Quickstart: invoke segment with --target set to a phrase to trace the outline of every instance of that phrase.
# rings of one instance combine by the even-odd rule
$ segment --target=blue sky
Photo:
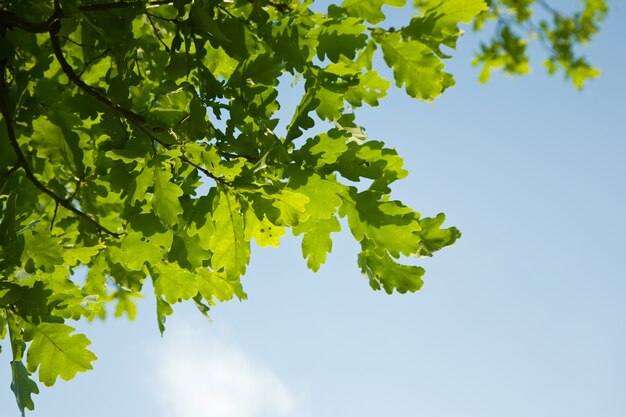
[[[299,238],[285,237],[280,249],[255,249],[244,283],[250,300],[223,304],[213,310],[210,324],[191,306],[177,306],[164,338],[159,337],[151,296],[140,302],[137,321],[117,320],[77,324],[91,338],[98,357],[94,371],[42,391],[30,416],[99,417],[345,417],[413,416],[444,417],[621,417],[626,415],[626,280],[623,264],[626,235],[626,56],[624,52],[626,9],[616,0],[598,38],[585,51],[604,74],[579,93],[559,77],[547,77],[536,60],[532,74],[518,79],[497,75],[486,85],[477,84],[478,71],[469,65],[478,38],[468,32],[449,66],[458,83],[432,105],[412,101],[393,88],[380,107],[360,112],[370,138],[385,140],[403,156],[410,176],[394,186],[395,196],[427,216],[445,211],[449,224],[459,226],[464,236],[456,245],[418,263],[427,269],[424,288],[416,294],[391,296],[371,290],[356,266],[357,247],[346,231],[337,236],[329,260],[316,275],[308,270],[299,252]],[[8,358],[3,354],[0,375],[0,417],[18,415],[11,391]]]

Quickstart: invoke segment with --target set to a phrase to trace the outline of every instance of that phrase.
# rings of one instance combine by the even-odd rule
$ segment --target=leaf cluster
[[[481,30],[487,21],[495,22],[494,35],[489,41],[481,44],[480,50],[473,63],[482,67],[480,81],[487,82],[493,69],[501,69],[508,74],[527,74],[530,70],[528,47],[529,41],[538,40],[548,55],[543,64],[551,75],[561,69],[578,89],[582,89],[587,80],[595,78],[600,74],[600,70],[592,66],[578,50],[579,46],[587,44],[598,32],[600,24],[608,12],[608,6],[606,0],[584,0],[581,10],[571,13],[559,11],[544,0],[493,0],[488,2],[490,6],[489,10],[474,21],[474,29]]]

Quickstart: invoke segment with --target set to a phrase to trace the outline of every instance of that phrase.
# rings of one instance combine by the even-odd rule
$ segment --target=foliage
[[[480,15],[474,22],[474,28],[480,31],[487,20],[496,20],[495,37],[488,42],[483,43],[474,61],[474,65],[483,65],[480,78],[483,82],[488,80],[493,69],[501,69],[510,74],[526,74],[530,69],[527,47],[528,40],[538,39],[549,56],[543,63],[551,75],[561,68],[577,88],[581,89],[587,80],[597,77],[600,73],[599,69],[592,67],[586,59],[576,51],[576,47],[589,42],[599,29],[599,24],[607,14],[609,8],[604,0],[585,0],[582,10],[568,15],[559,11],[543,0],[491,0],[489,11]],[[531,7],[534,3],[540,6],[536,14]]]
[[[356,262],[374,289],[403,293],[421,288],[423,268],[398,262],[404,256],[426,256],[453,243],[460,235],[456,228],[442,228],[445,216],[426,218],[390,196],[390,184],[407,175],[395,150],[367,137],[356,120],[355,110],[364,105],[377,106],[391,84],[375,68],[385,64],[392,70],[394,83],[416,99],[431,101],[455,83],[442,62],[461,34],[458,24],[503,17],[502,8],[515,11],[514,24],[526,23],[532,1],[492,3],[490,11],[482,0],[416,1],[413,17],[400,29],[386,28],[383,6],[405,7],[404,0],[347,0],[320,13],[311,0],[152,0],[121,1],[91,0],[5,0],[0,11],[0,271],[0,338],[9,337],[12,353],[12,388],[21,411],[34,408],[32,395],[39,393],[33,374],[47,386],[86,370],[97,357],[88,349],[89,340],[64,323],[69,320],[104,318],[106,304],[115,303],[114,315],[135,317],[134,301],[147,279],[153,283],[159,329],[162,333],[172,304],[191,299],[204,315],[215,302],[247,297],[240,282],[250,259],[252,239],[260,246],[277,246],[288,229],[302,237],[302,253],[312,271],[320,269],[332,247],[331,233],[340,232],[342,217],[362,249]],[[556,47],[551,63],[563,66],[577,85],[595,72],[572,58],[572,44],[588,40],[605,10],[603,1],[590,1],[581,15],[540,30]],[[478,59],[488,69],[501,66],[511,72],[525,72],[518,62],[526,59],[519,39],[507,41],[512,25],[505,24],[493,46],[484,47]],[[292,80],[305,90],[290,119],[277,118],[279,91]]]

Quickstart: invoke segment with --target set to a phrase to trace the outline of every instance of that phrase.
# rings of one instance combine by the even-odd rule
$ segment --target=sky
[[[404,157],[410,176],[393,186],[394,196],[429,217],[445,211],[448,224],[458,226],[464,234],[455,246],[415,263],[426,267],[425,286],[416,294],[392,295],[372,291],[356,265],[357,245],[346,230],[335,236],[333,252],[319,273],[309,271],[300,253],[300,238],[286,236],[279,249],[254,248],[244,285],[250,299],[222,304],[212,310],[210,323],[190,305],[177,305],[162,339],[157,328],[154,303],[148,287],[135,321],[111,318],[104,322],[77,323],[78,329],[88,335],[99,358],[92,371],[41,390],[30,416],[99,417],[419,417],[621,417],[626,415],[626,281],[623,264],[626,241],[626,57],[625,6],[613,0],[611,13],[586,54],[604,72],[580,93],[559,76],[547,77],[536,59],[532,75],[516,78],[497,75],[486,85],[478,84],[478,70],[469,65],[479,39],[468,32],[448,66],[458,83],[432,104],[415,102],[396,89],[376,108],[360,112],[370,138],[384,140]],[[0,356],[0,417],[16,417],[18,413],[10,388],[10,367],[5,353]]]

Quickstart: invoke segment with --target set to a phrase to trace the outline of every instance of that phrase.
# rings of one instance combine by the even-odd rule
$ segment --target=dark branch
[[[28,32],[35,33],[43,33],[47,32],[52,17],[46,21],[42,22],[31,22],[11,12],[3,10],[0,10],[0,26],[2,26],[10,29],[16,27]]]
[[[157,143],[167,149],[172,146],[154,135],[152,128],[148,126],[144,117],[132,111],[114,103],[105,95],[82,81],[64,57],[59,40],[60,23],[60,19],[62,12],[57,2],[55,2],[55,15],[60,17],[53,20],[50,25],[49,32],[53,52],[63,71],[72,83],[80,89],[107,107],[111,109],[149,137],[152,141]],[[217,182],[228,185],[229,183],[214,175],[209,171],[194,163],[184,156],[180,156],[180,160],[197,169],[205,175],[213,179]]]
[[[109,52],[109,48],[105,48],[101,53],[96,56],[93,57],[86,62],[85,63],[81,71],[78,75],[79,78],[89,67],[92,63],[106,55]]]
[[[85,48],[89,48],[96,49],[96,46],[94,45],[85,44],[78,42],[75,41],[68,36],[63,36],[64,39],[69,42],[81,47]]]
[[[141,7],[150,6],[157,6],[171,4],[174,2],[172,1],[165,0],[163,1],[151,1],[147,3],[137,1],[133,2],[129,2],[123,1],[117,2],[103,3],[91,5],[87,5],[79,6],[79,10],[84,11],[105,11],[114,9],[129,8],[141,6]]]
[[[159,30],[156,26],[152,18],[152,14],[145,12],[147,13],[145,13],[151,25],[156,36],[160,42],[165,48],[165,49],[169,54],[170,52],[170,48],[166,45],[161,36]]]
[[[49,28],[49,31],[53,52],[62,69],[66,75],[75,85],[86,93],[94,98],[101,103],[117,112],[132,122],[137,123],[144,123],[145,119],[141,115],[137,114],[118,105],[113,104],[110,99],[100,92],[84,83],[69,64],[63,55],[59,40],[60,22],[60,17],[52,21]],[[61,9],[55,9],[55,15],[57,11]]]
[[[55,207],[52,219],[50,225],[50,231],[54,230],[53,229],[55,220],[57,215],[59,204],[59,203],[55,201]]]
[[[99,231],[104,232],[114,237],[118,237],[121,235],[112,231],[103,226],[85,213],[72,206],[70,200],[62,198],[50,190],[36,178],[29,166],[25,156],[22,152],[16,137],[10,112],[7,106],[7,87],[5,79],[6,70],[5,61],[0,62],[0,90],[2,93],[2,97],[0,97],[0,110],[6,126],[9,141],[18,159],[18,164],[24,171],[27,177],[36,188],[53,199],[56,204],[63,207],[95,226]]]

